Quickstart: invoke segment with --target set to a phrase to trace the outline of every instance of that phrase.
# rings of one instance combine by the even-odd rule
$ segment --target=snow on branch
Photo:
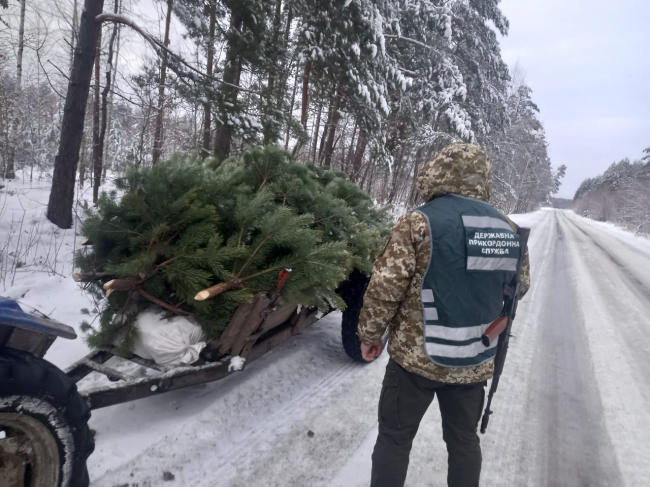
[[[395,35],[392,35],[384,34],[384,37],[389,38],[400,39],[428,49],[432,51],[436,51],[437,50],[433,47],[414,39],[407,37]]]

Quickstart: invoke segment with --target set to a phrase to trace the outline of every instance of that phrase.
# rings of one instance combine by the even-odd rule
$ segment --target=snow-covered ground
[[[645,486],[650,475],[650,315],[650,242],[609,225],[596,223],[569,212],[547,210],[514,218],[520,223],[533,228],[530,244],[533,288],[521,304],[508,362],[494,405],[495,412],[484,440],[483,486]],[[386,354],[369,366],[356,365],[346,357],[340,344],[340,315],[330,315],[290,342],[223,381],[95,411],[90,424],[96,431],[97,449],[88,461],[93,487],[135,486],[232,487],[279,486],[365,487],[369,484],[370,458],[376,434],[376,411]],[[80,244],[73,231],[58,231],[43,220],[48,187],[19,183],[0,191],[0,270],[0,292],[77,328],[93,305],[70,277],[72,252]],[[446,486],[446,456],[437,408],[433,406],[424,419],[413,449],[407,486],[414,487]],[[88,351],[81,338],[75,342],[58,341],[46,357],[58,365],[67,366]],[[163,482],[164,471],[172,472],[176,480]],[[25,265],[15,268],[16,259]]]

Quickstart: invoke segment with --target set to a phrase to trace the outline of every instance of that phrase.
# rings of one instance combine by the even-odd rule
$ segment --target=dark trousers
[[[371,487],[403,487],[406,478],[409,462],[410,451],[421,421],[433,399],[437,395],[442,418],[443,438],[446,444],[448,453],[448,487],[478,487],[482,460],[480,442],[477,432],[485,395],[484,383],[464,385],[451,385],[433,381],[407,371],[391,359],[387,366],[379,404],[379,434],[372,458],[373,465]]]

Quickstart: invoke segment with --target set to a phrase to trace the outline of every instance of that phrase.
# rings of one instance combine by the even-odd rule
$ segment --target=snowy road
[[[506,371],[495,400],[495,413],[484,438],[483,486],[645,486],[650,484],[650,249],[650,242],[608,225],[587,221],[569,212],[545,211],[519,218],[520,223],[533,227],[530,246],[534,286],[521,304]],[[94,487],[124,486],[245,487],[368,487],[370,456],[375,439],[377,402],[387,356],[364,368],[347,360],[339,343],[338,316],[330,316],[288,345],[253,363],[246,371],[222,382],[94,412],[91,424],[97,431],[97,449],[89,463]],[[413,449],[407,486],[416,487],[446,486],[446,457],[437,407],[433,406],[425,418]],[[174,473],[175,481],[163,482],[163,471]]]

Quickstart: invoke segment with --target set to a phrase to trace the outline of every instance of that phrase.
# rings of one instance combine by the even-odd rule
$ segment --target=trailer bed
[[[109,382],[79,392],[87,400],[91,409],[95,410],[184,388],[212,382],[220,380],[240,370],[236,363],[231,362],[233,355],[219,352],[227,342],[235,342],[236,355],[247,364],[254,361],[292,337],[299,334],[319,319],[318,309],[310,308],[299,308],[295,306],[291,314],[286,306],[274,307],[263,306],[265,293],[259,295],[254,302],[241,312],[237,314],[220,340],[208,344],[207,356],[212,352],[222,355],[215,361],[201,359],[196,365],[182,366],[166,369],[149,360],[134,356],[125,360],[149,369],[147,377],[135,377],[107,365],[108,360],[118,356],[115,349],[96,349],[67,369],[66,374],[77,384],[93,372],[106,376]],[[239,334],[235,333],[227,334],[229,330],[239,330]]]

